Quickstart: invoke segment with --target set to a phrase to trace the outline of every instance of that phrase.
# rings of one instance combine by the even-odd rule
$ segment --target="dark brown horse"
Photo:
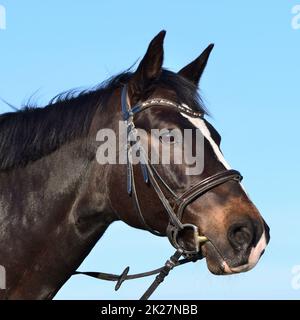
[[[198,84],[213,46],[211,45],[196,59],[177,73],[162,69],[163,57],[163,41],[165,32],[161,32],[152,41],[143,59],[134,73],[126,72],[114,77],[100,87],[80,93],[69,93],[58,96],[43,108],[25,108],[19,111],[0,115],[0,263],[6,269],[6,290],[0,290],[0,298],[5,299],[51,299],[78,267],[113,221],[121,220],[133,227],[146,229],[145,225],[156,232],[166,236],[171,217],[166,214],[166,207],[151,184],[145,182],[139,166],[133,165],[136,190],[143,217],[139,217],[132,199],[128,194],[128,166],[123,164],[99,164],[96,158],[99,142],[96,138],[99,129],[106,128],[118,133],[119,121],[125,120],[121,107],[121,96],[126,84],[126,102],[132,106],[152,99],[152,106],[135,115],[135,126],[149,132],[153,128],[183,129],[199,130],[204,138],[204,169],[199,175],[185,175],[185,165],[154,165],[155,169],[163,180],[158,182],[166,200],[173,204],[163,181],[172,187],[173,192],[185,199],[193,188],[213,177],[228,171],[236,178],[237,173],[230,170],[219,148],[221,139],[219,134],[204,117],[206,113],[201,100],[197,94]],[[239,182],[226,174],[225,179],[200,193],[184,205],[180,223],[192,224],[207,241],[199,249],[206,259],[209,270],[215,274],[230,274],[249,270],[257,263],[269,240],[269,229]],[[183,238],[187,245],[193,243],[188,233]],[[160,101],[170,102],[184,109],[179,110]],[[154,100],[161,97],[166,100]],[[193,143],[189,148],[197,147]]]

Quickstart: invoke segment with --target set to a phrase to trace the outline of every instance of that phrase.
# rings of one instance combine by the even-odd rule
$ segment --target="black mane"
[[[64,144],[73,140],[79,137],[87,135],[93,117],[97,108],[104,108],[107,101],[111,94],[118,88],[128,82],[132,75],[132,72],[124,72],[110,79],[99,86],[88,90],[78,91],[73,90],[60,94],[52,99],[46,107],[35,107],[25,106],[21,110],[0,115],[0,170],[4,170],[25,165],[30,161],[34,161],[49,154],[57,149]],[[179,100],[192,108],[206,113],[206,110],[200,98],[194,85],[178,75],[164,69],[161,76],[153,85],[157,85],[175,90]]]

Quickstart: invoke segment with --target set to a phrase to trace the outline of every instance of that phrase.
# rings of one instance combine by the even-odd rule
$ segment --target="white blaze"
[[[229,274],[232,273],[244,272],[249,270],[253,268],[257,263],[264,249],[266,248],[267,244],[265,232],[264,231],[262,235],[256,246],[252,248],[248,259],[248,263],[244,265],[234,268],[230,268],[225,261],[223,263],[224,271]],[[230,165],[226,161],[219,147],[213,139],[210,132],[203,119],[190,117],[182,113],[182,115],[186,118],[197,128],[198,128],[210,144],[217,158],[224,166],[227,170],[231,169]],[[243,190],[247,193],[242,184],[240,184]]]
[[[199,129],[205,138],[207,139],[211,146],[217,158],[224,166],[227,170],[231,169],[230,165],[228,163],[224,157],[219,147],[213,139],[209,130],[204,120],[203,119],[190,117],[182,113],[181,113],[184,117],[188,119],[195,127]],[[248,193],[245,189],[242,183],[240,183],[241,187],[247,195],[249,197]]]
[[[188,119],[194,126],[200,130],[204,137],[208,140],[218,159],[224,166],[227,170],[231,169],[231,168],[225,159],[222,153],[219,148],[219,147],[213,139],[208,128],[207,127],[204,120],[203,119],[190,117],[182,113],[182,115]]]

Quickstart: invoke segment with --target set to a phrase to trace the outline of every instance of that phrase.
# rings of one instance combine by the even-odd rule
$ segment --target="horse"
[[[242,175],[229,167],[220,149],[221,136],[207,120],[209,114],[198,92],[199,83],[214,44],[209,45],[197,58],[176,73],[163,68],[165,30],[161,31],[150,43],[144,56],[134,72],[129,69],[96,87],[79,92],[68,91],[55,97],[44,107],[26,106],[17,111],[1,114],[0,119],[0,263],[6,270],[6,290],[0,290],[0,299],[52,299],[65,282],[69,279],[102,236],[109,225],[120,219],[132,227],[147,230],[159,236],[168,237],[174,247],[188,258],[198,255],[205,259],[210,272],[217,275],[233,274],[248,271],[257,264],[270,239],[268,226],[240,183]],[[186,173],[187,163],[164,165],[160,163],[152,164],[146,159],[141,165],[137,163],[98,163],[97,152],[101,144],[96,137],[101,128],[107,128],[114,132],[119,132],[119,121],[126,124],[127,131],[121,135],[124,145],[128,145],[128,137],[136,128],[143,129],[149,135],[152,128],[185,130],[190,129],[193,135],[199,131],[203,139],[203,168],[201,172],[191,175]],[[198,147],[193,139],[186,147],[193,152]],[[157,140],[158,144],[174,144],[174,139]]]

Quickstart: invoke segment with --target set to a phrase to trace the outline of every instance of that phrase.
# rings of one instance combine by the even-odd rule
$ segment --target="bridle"
[[[193,224],[186,223],[182,223],[182,219],[185,208],[191,203],[203,194],[219,185],[231,180],[239,182],[243,179],[241,175],[237,170],[226,170],[210,176],[191,187],[180,195],[176,194],[150,162],[141,144],[139,144],[139,150],[144,159],[141,163],[141,168],[145,182],[150,184],[154,189],[168,216],[169,222],[166,230],[166,234],[171,244],[177,249],[182,250],[182,255],[194,258],[199,255],[199,245],[208,240],[205,236],[199,235],[198,227]],[[136,138],[136,127],[134,121],[136,115],[150,108],[159,106],[172,108],[188,116],[196,118],[203,118],[203,113],[190,109],[186,104],[179,104],[169,100],[160,98],[153,98],[131,107],[128,96],[127,86],[125,85],[122,90],[121,97],[122,114],[127,128],[127,191],[133,198],[138,215],[141,222],[147,230],[156,235],[161,236],[165,236],[148,225],[143,215],[136,190],[134,173],[131,156],[131,149],[132,143]],[[179,234],[186,229],[192,230],[194,235],[194,249],[188,250],[179,240]],[[169,197],[168,199],[161,187],[168,193]],[[171,206],[170,197],[174,205]]]
[[[210,240],[205,235],[200,235],[197,225],[182,222],[183,214],[187,206],[210,190],[229,181],[235,181],[240,182],[242,178],[241,174],[235,170],[225,170],[208,177],[196,184],[179,195],[171,188],[151,163],[142,145],[138,143],[138,146],[142,161],[140,163],[142,173],[145,183],[150,184],[153,188],[165,210],[169,220],[166,230],[166,234],[170,242],[176,249],[175,254],[170,257],[162,268],[140,274],[128,275],[129,267],[126,268],[121,275],[96,272],[80,272],[76,271],[75,274],[82,274],[101,279],[112,281],[117,281],[115,289],[119,289],[121,285],[125,280],[143,277],[158,273],[154,281],[142,297],[143,300],[148,299],[154,291],[174,267],[193,261],[194,262],[202,258],[200,250],[201,245]],[[179,104],[169,100],[161,98],[151,98],[132,107],[129,98],[127,85],[124,85],[121,93],[121,104],[122,118],[126,125],[127,182],[127,192],[133,199],[137,214],[142,225],[150,232],[158,236],[166,236],[149,226],[146,221],[141,208],[136,188],[135,176],[131,153],[133,142],[136,142],[137,134],[137,129],[134,121],[136,115],[152,107],[164,107],[171,108],[190,117],[197,118],[203,118],[203,113],[193,110],[185,104]],[[180,238],[180,234],[185,230],[193,230],[194,249],[185,248],[185,244]],[[182,255],[184,259],[179,260]]]

